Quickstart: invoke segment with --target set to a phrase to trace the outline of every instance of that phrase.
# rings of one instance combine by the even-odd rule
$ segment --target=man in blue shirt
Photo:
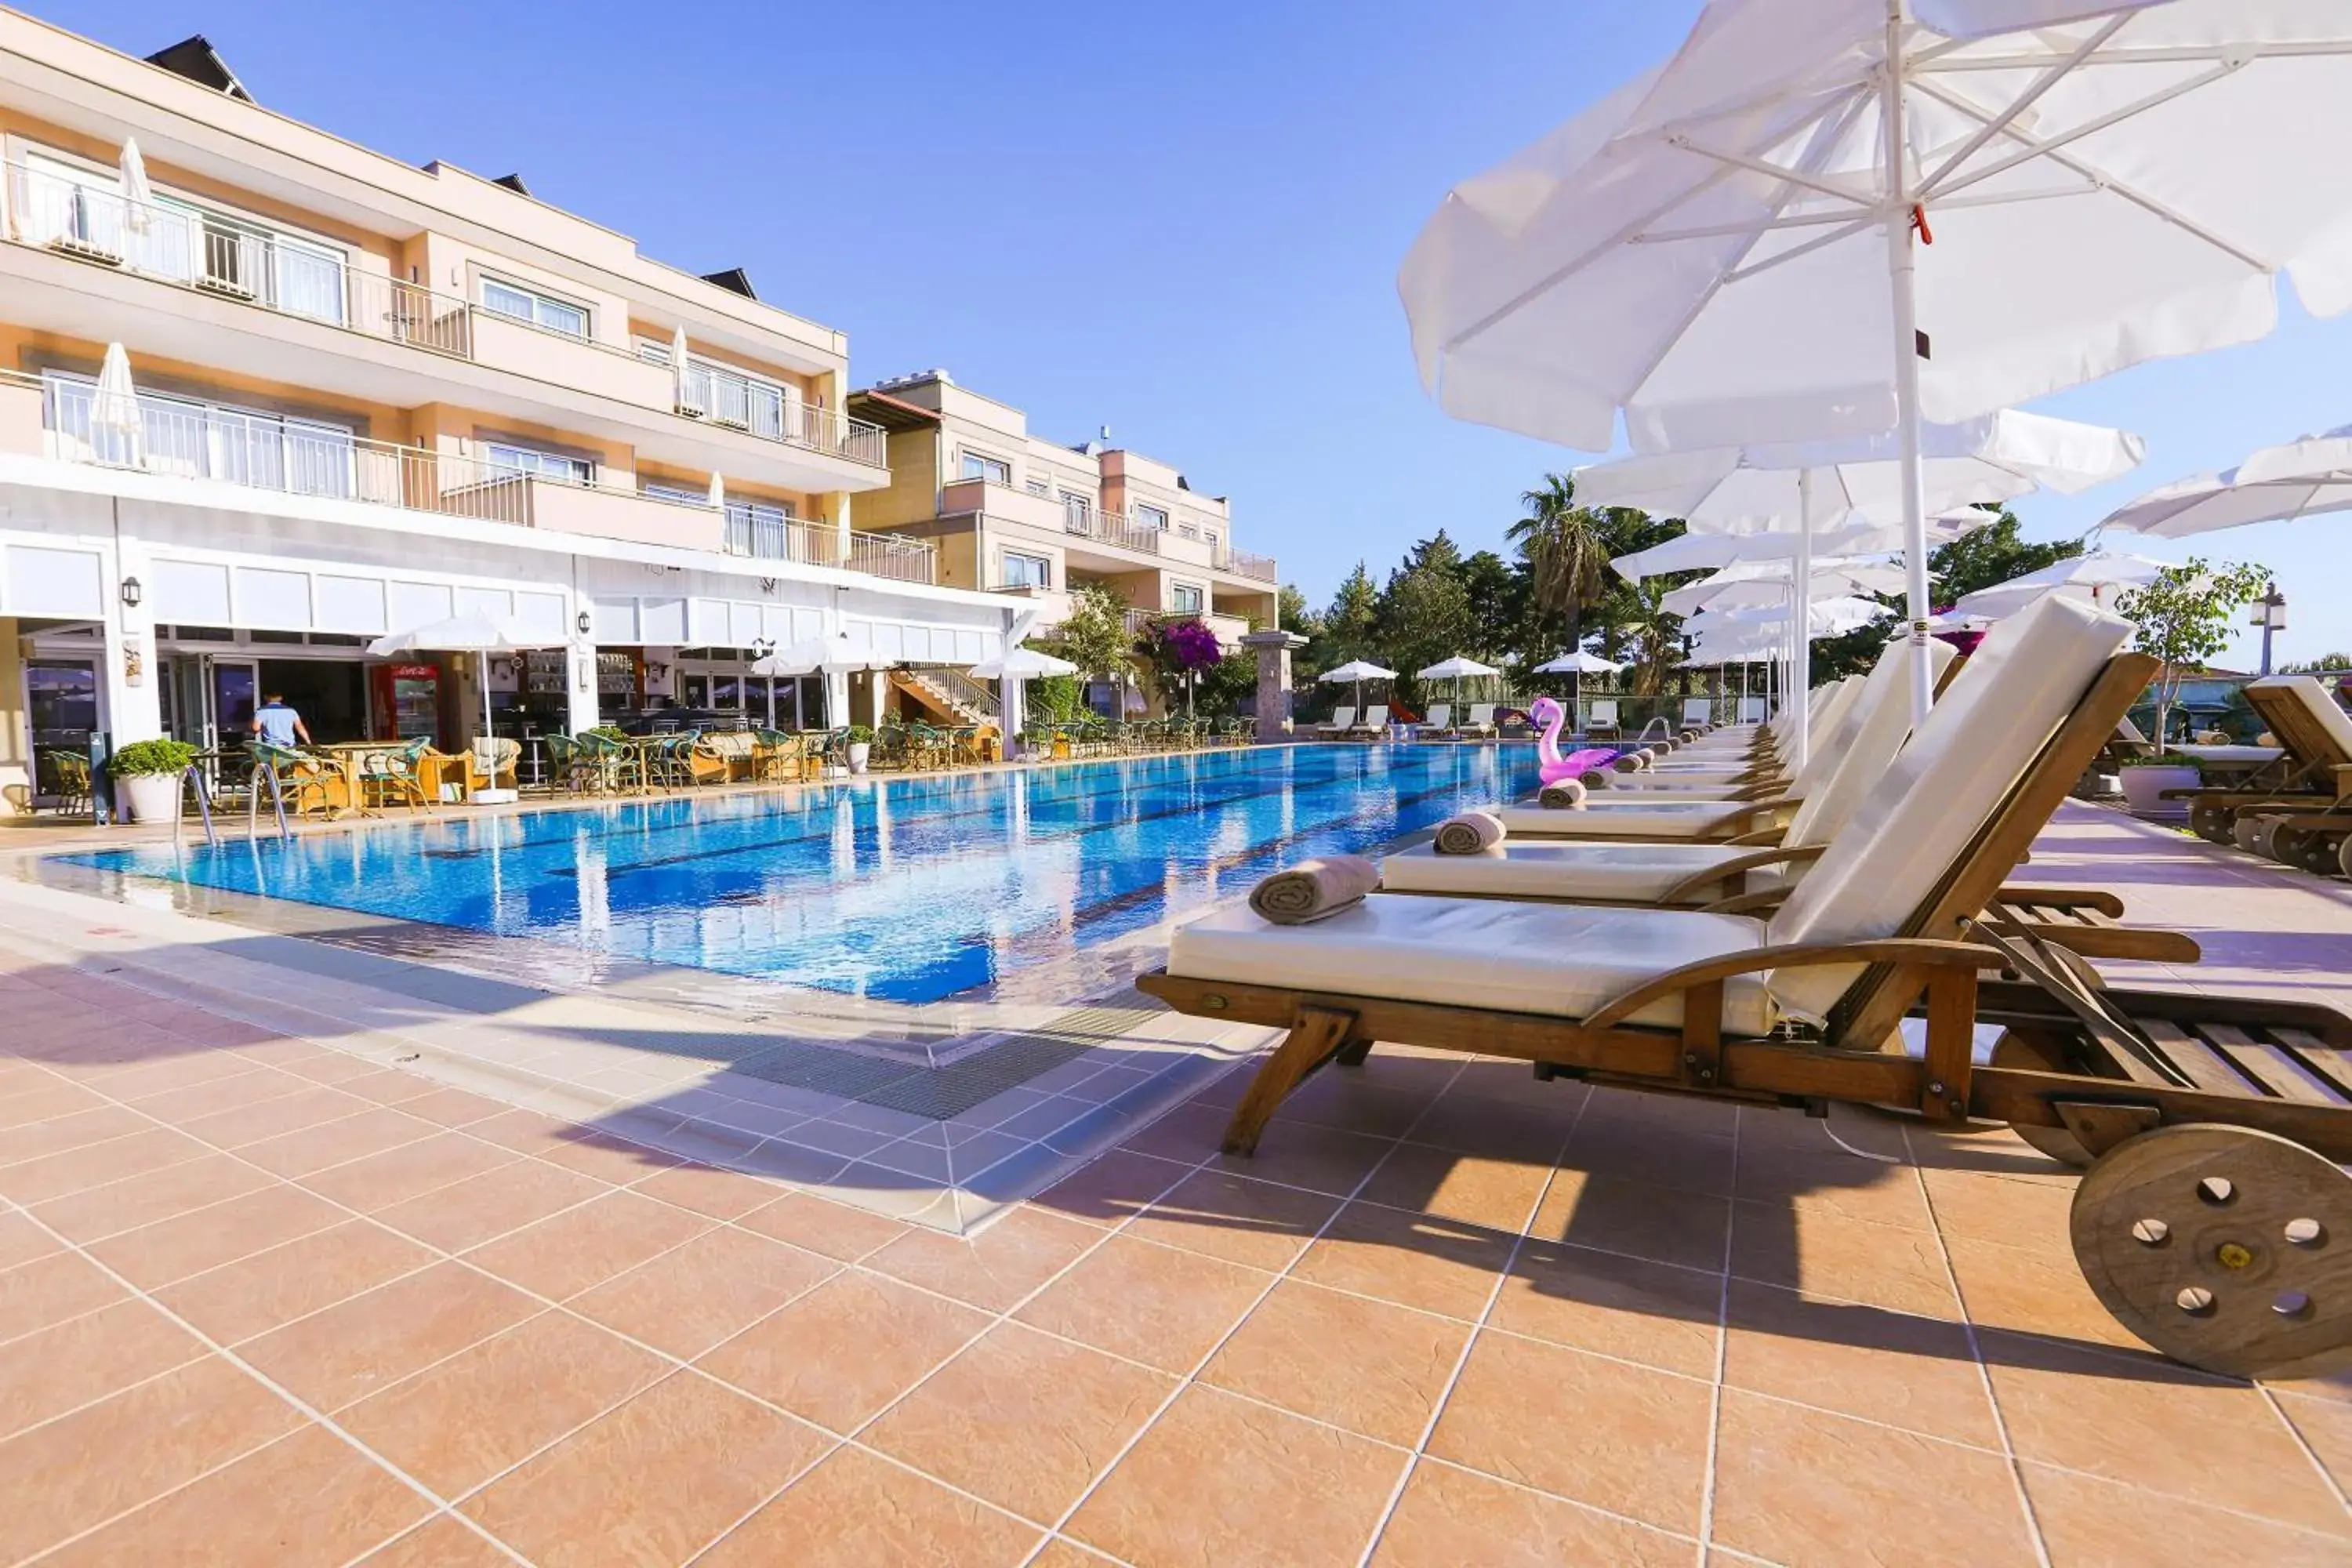
[[[251,724],[252,732],[271,745],[290,751],[299,742],[306,745],[310,743],[310,736],[298,710],[287,704],[281,695],[270,694],[254,715]]]

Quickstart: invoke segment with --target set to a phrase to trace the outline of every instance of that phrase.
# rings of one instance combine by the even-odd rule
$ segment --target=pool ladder
[[[259,779],[267,775],[279,839],[290,841],[291,834],[284,803],[281,783],[274,765],[257,762],[248,791],[247,842],[255,841],[258,836]],[[207,847],[217,847],[220,840],[212,806],[210,784],[201,765],[192,764],[183,771],[183,786],[194,790]],[[181,842],[184,826],[184,813],[174,813],[174,847]]]

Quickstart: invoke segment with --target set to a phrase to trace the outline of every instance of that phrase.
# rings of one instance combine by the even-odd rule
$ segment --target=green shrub
[[[110,774],[116,778],[177,775],[194,762],[199,749],[186,742],[167,739],[152,739],[131,743],[111,753],[106,764]]]
[[[849,744],[869,743],[873,741],[875,732],[872,727],[863,724],[854,724],[846,727]]]

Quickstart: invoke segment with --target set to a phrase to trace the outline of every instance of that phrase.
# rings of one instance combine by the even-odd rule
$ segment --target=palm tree
[[[1567,647],[1571,652],[1580,647],[1582,611],[1601,602],[1606,588],[1605,568],[1610,553],[1600,516],[1575,504],[1573,478],[1551,473],[1541,488],[1522,493],[1528,515],[1511,524],[1507,532],[1530,564],[1534,604],[1540,614],[1563,616],[1567,622]]]
[[[1662,602],[1674,584],[1660,576],[1631,584],[1624,599],[1626,612],[1621,626],[1632,641],[1635,665],[1633,689],[1637,696],[1658,696],[1683,650],[1682,616],[1666,612]]]

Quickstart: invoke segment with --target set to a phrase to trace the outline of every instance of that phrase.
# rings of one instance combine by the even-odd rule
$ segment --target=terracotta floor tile
[[[1785,1206],[1801,1215],[1822,1215],[1922,1230],[1932,1228],[1933,1223],[1916,1169],[1907,1164],[1884,1164],[1833,1150],[1799,1152],[1769,1145],[1755,1149],[1741,1143],[1737,1179],[1738,1196],[1748,1201]]]
[[[1176,1107],[1129,1138],[1120,1145],[1129,1151],[1192,1164],[1217,1156],[1223,1136],[1232,1114],[1231,1107],[1196,1100]]]
[[[1186,1165],[1125,1150],[1113,1148],[1030,1200],[1035,1206],[1063,1216],[1112,1226],[1134,1215],[1187,1178]]]
[[[1721,1273],[1731,1206],[1725,1198],[1641,1183],[1622,1181],[1564,1168],[1558,1173],[1528,1231],[1529,1236]]]
[[[572,1299],[572,1309],[614,1330],[684,1360],[691,1360],[826,1279],[842,1267],[835,1261],[751,1233],[720,1226]]]
[[[2352,1489],[2352,1406],[2338,1401],[2273,1390],[2276,1404],[2341,1489]]]
[[[1325,1072],[1318,1074],[1283,1103],[1275,1121],[1309,1123],[1374,1137],[1394,1138],[1420,1121],[1433,1103],[1433,1095],[1425,1089],[1400,1089],[1376,1084],[1355,1073]],[[1229,1106],[1234,1100],[1218,1102]]]
[[[1723,1139],[1733,1137],[1740,1108],[1703,1097],[1675,1092],[1650,1092],[1603,1086],[1593,1088],[1584,1102],[1580,1124],[1598,1133],[1636,1129]],[[1524,1063],[1514,1063],[1522,1072],[1526,1071]]]
[[[138,1382],[210,1353],[209,1348],[142,1301],[125,1300],[0,1345],[0,1437],[110,1395]]]
[[[1349,1562],[1362,1553],[1403,1468],[1404,1454],[1207,1387],[1189,1387],[1114,1468],[1067,1525],[1066,1533],[1131,1563],[1215,1568],[1240,1563],[1295,1563]]]
[[[490,1542],[474,1526],[444,1514],[423,1523],[361,1560],[355,1568],[512,1568],[514,1558]]]
[[[130,1101],[142,1114],[184,1130],[191,1122],[226,1111],[310,1090],[317,1087],[312,1080],[257,1063],[243,1070],[199,1086],[169,1089]]]
[[[1799,1568],[1886,1559],[1890,1521],[1901,1519],[1901,1561],[1967,1568],[2034,1563],[2033,1543],[2012,1472],[2001,1454],[1969,1448],[1727,1389],[1720,1414],[1713,1523],[1714,1539],[1726,1546]]]
[[[412,1373],[513,1326],[542,1310],[530,1297],[460,1265],[443,1262],[375,1288],[245,1343],[238,1353],[257,1368],[321,1411],[331,1412],[391,1386]]]
[[[1175,1384],[1172,1379],[1008,1322],[999,1326],[934,1374],[866,1431],[866,1442],[935,1477],[1033,1520],[1052,1520],[1074,1502],[1150,1416]]]
[[[1255,1153],[1246,1158],[1218,1153],[1217,1167],[1245,1176],[1339,1195],[1351,1194],[1394,1144],[1385,1140],[1302,1123],[1288,1123],[1268,1131]]]
[[[1505,1101],[1457,1088],[1435,1100],[1401,1134],[1413,1143],[1433,1145],[1503,1162],[1549,1170],[1556,1163],[1581,1112],[1581,1101],[1545,1098]]]
[[[1675,1129],[1588,1120],[1576,1130],[1559,1161],[1562,1168],[1615,1179],[1725,1197],[1730,1196],[1734,1183],[1734,1151],[1730,1138],[1698,1135]]]
[[[299,1178],[302,1186],[359,1212],[371,1214],[518,1161],[521,1157],[500,1147],[455,1132],[440,1132],[401,1146],[312,1173]]]
[[[1387,1442],[1411,1447],[1418,1442],[1461,1356],[1471,1331],[1465,1323],[1286,1279],[1255,1309],[1201,1373],[1201,1381]]]
[[[70,1252],[54,1252],[0,1273],[0,1343],[28,1334],[125,1298],[129,1294],[100,1269]]]
[[[2121,1358],[1988,1331],[1981,1339],[1999,1405],[2018,1457],[2074,1468],[2178,1498],[2281,1521],[2344,1537],[2352,1537],[2352,1519],[2269,1403],[2252,1386],[2217,1380],[2157,1361]]]
[[[470,1262],[524,1288],[559,1301],[620,1274],[709,1230],[712,1223],[696,1215],[625,1192],[614,1192],[478,1247],[467,1255]]]
[[[1710,1380],[1716,1365],[1723,1281],[1720,1275],[1533,1239],[1520,1250],[1490,1320],[1496,1328]]]
[[[132,1178],[205,1155],[209,1152],[205,1145],[173,1130],[150,1125],[102,1142],[63,1150],[0,1168],[0,1194],[27,1206]]]
[[[2343,1539],[2202,1506],[2175,1496],[2166,1496],[2029,1462],[2021,1467],[2053,1568],[2100,1568],[2126,1563],[2134,1568],[2210,1568],[2222,1563],[2263,1564],[2264,1568],[2340,1568],[2347,1559]]]
[[[2072,1258],[2069,1220],[2074,1190],[2071,1186],[2012,1179],[2002,1176],[1938,1169],[1923,1172],[1937,1225],[1948,1237],[1969,1237],[2032,1251],[2056,1252]]]
[[[611,1192],[609,1184],[527,1158],[375,1213],[374,1219],[431,1246],[450,1252],[463,1251]]]
[[[1188,1373],[1237,1322],[1272,1282],[1271,1275],[1119,1235],[1106,1240],[1019,1310],[1017,1321],[1171,1373]]]
[[[464,1511],[545,1568],[680,1563],[719,1536],[825,1451],[829,1441],[815,1430],[687,1371],[665,1379],[497,1482],[463,1505]]]
[[[64,1245],[28,1217],[13,1210],[0,1210],[0,1272],[61,1250]]]
[[[565,1168],[621,1186],[687,1161],[591,1128],[540,1118],[530,1112],[513,1111],[468,1126],[469,1134],[489,1137]],[[530,1118],[537,1125],[517,1132],[526,1141],[520,1144],[493,1135],[488,1129],[503,1126],[515,1117]]]
[[[50,1561],[62,1564],[103,1565],[193,1561],[281,1564],[344,1563],[413,1525],[433,1510],[431,1502],[326,1429],[310,1426],[87,1536]]]
[[[154,1290],[162,1303],[223,1344],[234,1344],[360,1293],[432,1261],[431,1253],[364,1220],[352,1220]]]
[[[0,1131],[9,1131],[47,1121],[110,1106],[109,1098],[85,1087],[45,1075],[37,1079],[8,1079],[11,1085],[22,1082],[23,1087],[11,1087],[0,1091]]]
[[[1731,1385],[1986,1448],[2000,1446],[1990,1399],[1963,1325],[1863,1305],[1813,1300],[1779,1288],[1735,1279],[1730,1296],[1731,1335],[1726,1350],[1725,1381]]]
[[[348,1092],[380,1105],[393,1106],[435,1092],[438,1086],[432,1079],[400,1068],[379,1066],[376,1070],[342,1080],[339,1086]]]
[[[1517,1163],[1412,1143],[1399,1145],[1359,1193],[1359,1199],[1516,1233],[1528,1227],[1550,1173],[1550,1166]]]
[[[0,1444],[0,1496],[10,1500],[0,1511],[0,1558],[12,1562],[135,1507],[305,1423],[300,1413],[221,1357],[212,1355]]]
[[[1290,1265],[1338,1208],[1340,1199],[1206,1169],[1189,1177],[1158,1201],[1128,1228],[1137,1237],[1276,1272]]]
[[[241,1196],[89,1243],[90,1254],[142,1289],[152,1289],[347,1221],[350,1216],[336,1205],[293,1186],[274,1182]]]
[[[341,1413],[338,1419],[348,1430],[444,1497],[457,1497],[656,1381],[669,1370],[669,1363],[565,1312],[546,1312]]]
[[[247,1145],[238,1150],[238,1156],[282,1177],[293,1178],[432,1136],[441,1131],[434,1124],[381,1106],[334,1121]]]
[[[1687,1568],[1693,1558],[1693,1542],[1444,1463],[1425,1459],[1417,1466],[1370,1561],[1379,1568],[1559,1568],[1565,1564],[1608,1564],[1633,1568]]]
[[[838,1275],[704,1356],[699,1363],[709,1372],[836,1433],[852,1432],[989,1325],[988,1314],[861,1271]]]
[[[1357,1068],[1339,1069],[1370,1086],[1433,1097],[1453,1088],[1470,1093],[1488,1089],[1514,1099],[1525,1097],[1534,1081],[1527,1063],[1467,1058],[1456,1052],[1381,1044]],[[1498,1078],[1501,1081],[1487,1084],[1486,1079]]]
[[[1740,1203],[1734,1208],[1731,1271],[1738,1277],[1920,1315],[1957,1319],[1959,1311],[1942,1249],[1934,1235],[1904,1227],[1876,1225],[1820,1213],[1797,1215],[1778,1205]]]
[[[1692,1533],[1698,1526],[1709,1431],[1710,1389],[1703,1383],[1503,1334],[1481,1333],[1428,1446],[1431,1455],[1681,1533]]]
[[[1366,1205],[1349,1204],[1299,1260],[1294,1270],[1296,1278],[1411,1307],[1465,1319],[1475,1319],[1485,1309],[1512,1250],[1514,1237],[1429,1215],[1412,1215]]]
[[[161,1171],[91,1188],[37,1205],[34,1212],[41,1222],[73,1240],[85,1243],[211,1205],[274,1184],[273,1178],[232,1155],[205,1155]]]
[[[798,1194],[788,1194],[744,1216],[739,1223],[745,1227],[842,1261],[858,1261],[909,1231],[908,1225],[845,1205]]]
[[[1101,1228],[1029,1206],[1010,1212],[969,1240],[930,1230],[910,1229],[867,1258],[866,1266],[906,1281],[992,1311],[1006,1310],[1104,1238]]]
[[[461,1128],[512,1109],[504,1103],[453,1087],[442,1087],[396,1102],[404,1114],[420,1117],[448,1128]]]
[[[1024,1563],[1039,1531],[865,1451],[845,1447],[835,1452],[697,1561],[699,1568],[769,1568],[784,1562],[803,1568],[1008,1568]]]
[[[0,1165],[11,1166],[152,1130],[155,1122],[130,1108],[101,1102],[93,1107],[70,1110],[58,1116],[5,1129],[0,1139]]]
[[[221,1149],[231,1150],[352,1116],[371,1109],[368,1101],[326,1086],[305,1084],[294,1091],[254,1100],[177,1124],[184,1133]],[[229,1082],[241,1082],[244,1074]]]
[[[1965,1237],[1951,1237],[1946,1244],[1969,1321],[1982,1326],[2139,1350],[2143,1344],[2096,1300],[2070,1252],[2021,1248]]]
[[[634,1191],[719,1220],[735,1220],[787,1195],[787,1189],[774,1182],[740,1173],[690,1163],[656,1172],[635,1184]]]

